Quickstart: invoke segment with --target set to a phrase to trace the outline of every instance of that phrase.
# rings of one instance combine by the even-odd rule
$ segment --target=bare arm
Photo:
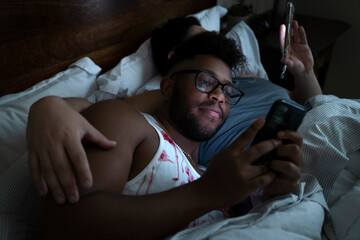
[[[90,105],[86,100],[80,99],[63,99],[54,96],[50,96],[42,99],[31,106],[29,113],[27,132],[27,138],[29,157],[29,166],[32,177],[36,187],[41,195],[46,195],[49,187],[58,203],[64,203],[67,196],[71,202],[75,202],[79,199],[77,187],[75,183],[75,177],[72,169],[74,168],[79,177],[81,186],[85,188],[91,187],[92,183],[92,178],[85,152],[81,143],[82,139],[87,139],[99,145],[100,147],[107,148],[113,147],[116,143],[107,139],[98,131],[87,122],[78,112],[84,109]],[[63,189],[63,188],[66,189],[66,198]],[[67,161],[68,157],[72,161]]]
[[[119,193],[101,192],[92,193],[83,198],[80,202],[74,205],[58,205],[54,203],[47,203],[44,209],[45,214],[42,222],[40,226],[40,239],[116,239],[158,239],[179,230],[188,224],[192,220],[210,211],[213,206],[206,206],[206,199],[199,194],[200,182],[197,181],[162,193],[142,196],[126,196]]]
[[[82,139],[86,139],[91,141],[106,149],[115,146],[116,143],[106,138],[84,118],[78,113],[91,105],[91,103],[82,98],[67,98],[63,99],[53,96],[42,98],[30,108],[27,131],[27,138],[29,154],[29,164],[32,177],[36,187],[40,194],[44,197],[48,192],[48,187],[51,189],[54,196],[59,204],[65,203],[66,199],[72,203],[78,202],[79,198],[78,187],[75,181],[75,172],[80,178],[80,183],[82,187],[89,188],[92,184],[92,175],[90,170],[85,152],[81,144]],[[143,112],[153,113],[154,109],[162,104],[162,98],[159,91],[152,91],[125,100]]]
[[[130,171],[134,151],[147,141],[153,141],[153,139],[146,139],[148,129],[141,127],[147,125],[140,122],[133,111],[124,111],[120,103],[116,103],[117,107],[103,105],[90,109],[86,114],[89,121],[102,131],[108,137],[115,139],[118,143],[116,147],[110,150],[104,150],[97,148],[87,148],[88,156],[94,177],[94,186],[90,190],[84,191],[82,200],[76,204],[57,205],[48,199],[41,222],[40,232],[43,239],[57,239],[90,238],[125,239],[158,239],[179,230],[192,220],[213,209],[230,206],[242,200],[253,191],[270,183],[274,177],[272,173],[265,173],[263,169],[250,163],[263,154],[278,146],[274,141],[264,142],[255,147],[242,151],[263,124],[255,124],[247,131],[231,146],[225,151],[214,158],[204,176],[194,182],[160,193],[143,196],[125,196],[121,194]],[[104,117],[110,111],[113,117]],[[93,119],[101,116],[99,120]],[[226,163],[222,159],[227,159]]]
[[[64,98],[64,99],[70,107],[74,109],[75,111],[80,112],[84,110],[89,107],[92,103],[91,103],[84,99],[80,98]]]

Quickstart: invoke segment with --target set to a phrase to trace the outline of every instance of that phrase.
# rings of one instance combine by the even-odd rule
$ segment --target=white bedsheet
[[[321,239],[322,227],[325,215],[324,212],[327,207],[320,187],[316,179],[310,175],[303,175],[298,184],[297,191],[293,194],[285,195],[261,204],[257,206],[247,214],[239,217],[205,223],[193,228],[186,229],[169,238],[172,240],[183,240],[194,239],[198,240],[205,239],[251,239],[255,240],[262,239],[270,240],[273,239],[312,240]]]
[[[270,240],[294,240],[298,239],[305,240],[314,240],[321,239],[321,232],[322,222],[324,217],[323,208],[315,202],[306,200],[288,209],[276,211],[270,214],[262,220],[248,226],[244,225],[246,218],[234,218],[217,225],[205,226],[200,225],[197,229],[193,229],[193,231],[180,232],[180,233],[171,238],[172,240],[189,239],[213,239],[232,240],[236,239],[247,240],[263,239]],[[249,219],[253,217],[248,214]]]

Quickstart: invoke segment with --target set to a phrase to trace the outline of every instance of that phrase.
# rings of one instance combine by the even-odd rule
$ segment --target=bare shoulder
[[[103,123],[110,121],[114,121],[114,120],[123,122],[126,121],[134,121],[141,120],[142,116],[140,112],[135,108],[129,104],[124,101],[120,100],[107,100],[93,104],[88,108],[86,110],[82,111],[82,115],[90,121],[99,126],[106,125]]]
[[[127,182],[128,178],[133,162],[133,155],[137,148],[147,139],[154,134],[154,130],[146,120],[142,113],[124,101],[118,100],[108,100],[94,104],[86,110],[82,112],[83,116],[97,129],[108,138],[117,142],[116,148],[108,150],[102,149],[91,143],[85,143],[85,148],[93,176],[94,180],[94,187],[89,191],[80,191],[84,194],[97,191],[104,191],[120,193]]]
[[[106,100],[92,105],[84,111],[83,110],[82,115],[95,127],[102,133],[107,137],[114,140],[122,140],[118,138],[120,138],[126,134],[132,133],[127,139],[140,137],[146,136],[146,130],[148,129],[149,125],[141,112],[131,105],[124,101],[120,100]]]

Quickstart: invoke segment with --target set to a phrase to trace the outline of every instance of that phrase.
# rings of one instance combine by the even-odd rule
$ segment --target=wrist
[[[194,184],[194,196],[196,196],[196,198],[206,210],[207,211],[209,211],[223,207],[224,207],[217,199],[219,196],[219,194],[214,193],[214,186],[211,184],[207,183],[206,178],[202,177],[190,184]]]
[[[311,69],[298,72],[294,73],[293,74],[295,79],[295,83],[303,82],[307,81],[311,81],[315,78],[316,80],[316,76],[313,68],[311,68]]]
[[[306,71],[301,74],[300,74],[294,78],[295,85],[293,93],[294,98],[298,103],[303,104],[310,98],[317,95],[321,95],[322,94],[322,90],[320,86],[314,71],[312,68],[310,71]]]
[[[209,211],[211,210],[231,207],[246,198],[244,197],[239,197],[236,192],[229,189],[224,190],[224,187],[219,185],[218,179],[208,178],[205,173],[200,179],[196,180],[198,187],[197,185],[196,193],[198,197],[205,208],[206,207]]]

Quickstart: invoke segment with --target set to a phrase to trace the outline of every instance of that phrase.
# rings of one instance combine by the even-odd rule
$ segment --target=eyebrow
[[[218,79],[218,77],[216,73],[210,70],[206,69],[201,69],[199,70],[204,71],[212,75]],[[233,85],[234,84],[234,80],[233,82],[231,78],[231,80],[227,79],[224,80],[226,81],[225,84],[229,84]]]

